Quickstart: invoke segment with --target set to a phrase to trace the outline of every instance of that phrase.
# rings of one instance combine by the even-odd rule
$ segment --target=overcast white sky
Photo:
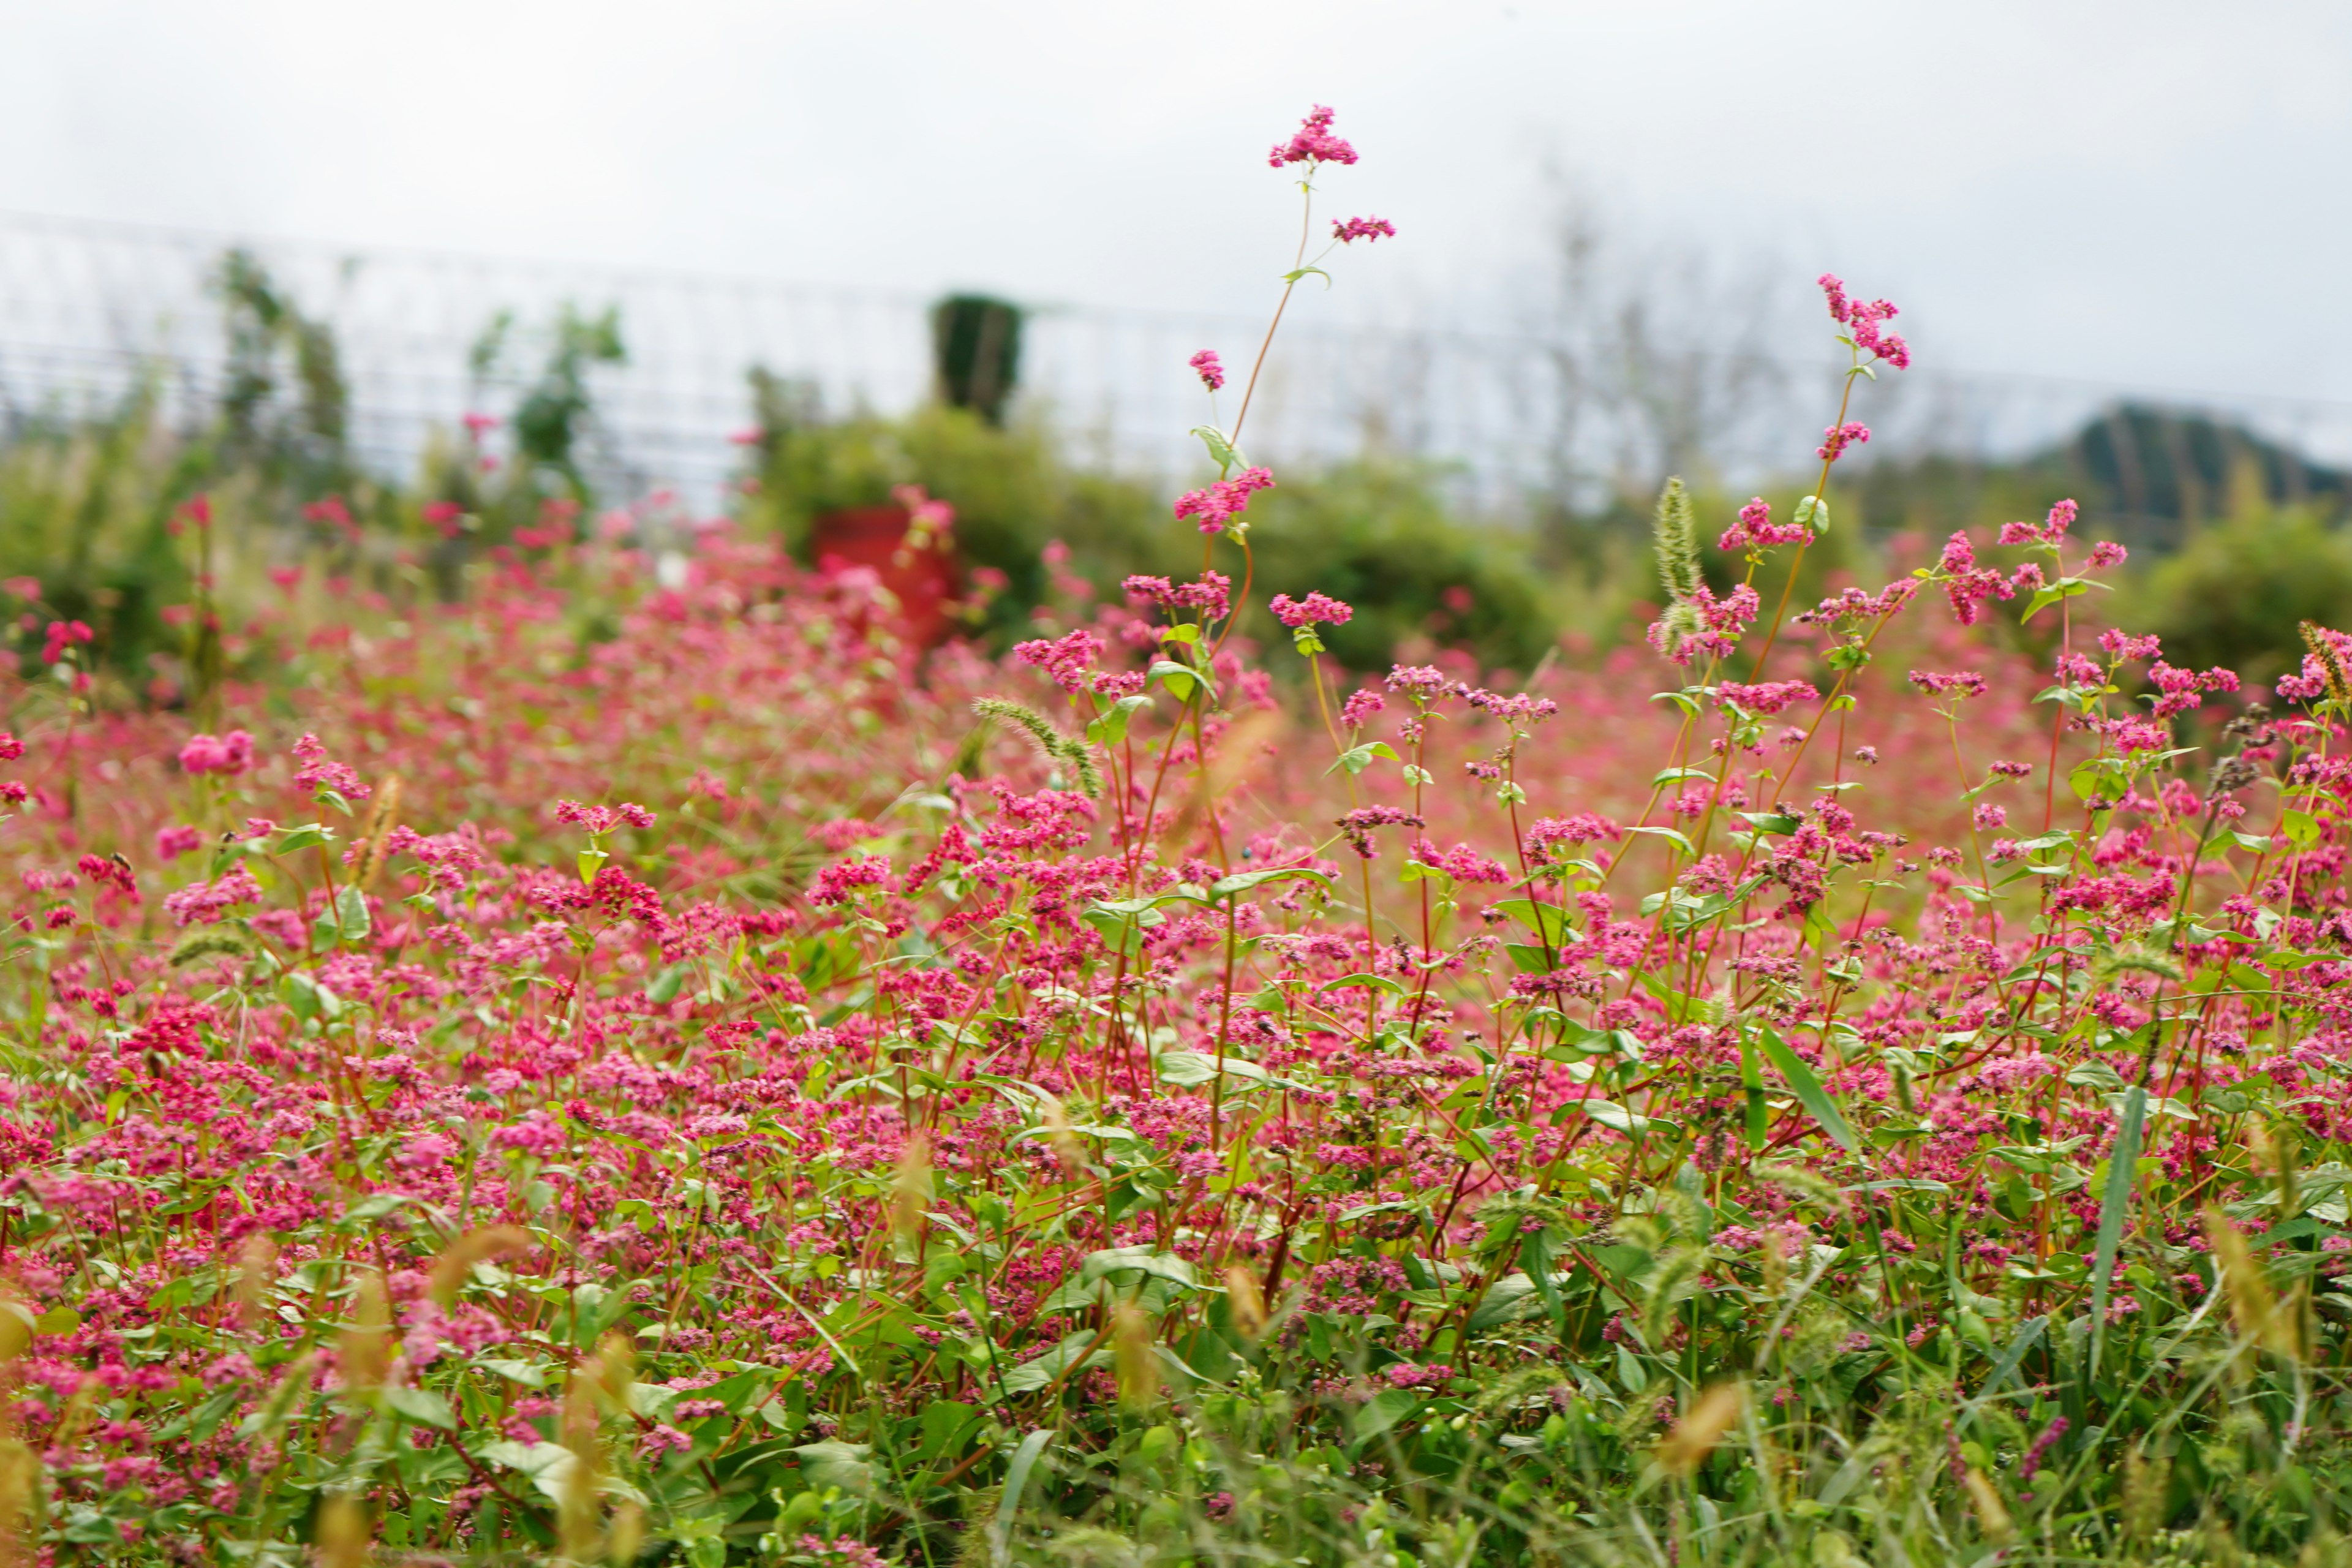
[[[2352,397],[2352,5],[2010,3],[1930,5],[1356,0],[1340,4],[898,0],[898,4],[305,0],[0,0],[0,208],[389,244],[667,265],[802,280],[991,287],[1024,298],[1219,310],[1264,309],[1295,230],[1291,195],[1263,156],[1311,101],[1333,104],[1364,162],[1327,180],[1335,207],[1392,218],[1403,237],[1349,263],[1325,311],[1493,320],[1543,243],[1546,164],[1570,169],[1634,229],[1785,259],[1793,292],[1824,267],[1904,304],[1914,346],[1940,363],[2194,389]]]

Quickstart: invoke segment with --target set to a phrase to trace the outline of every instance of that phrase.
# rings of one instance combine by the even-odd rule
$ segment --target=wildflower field
[[[1661,614],[1639,644],[1506,678],[1456,652],[1363,676],[1325,649],[1352,608],[1324,594],[1270,597],[1287,642],[1253,647],[1234,627],[1253,595],[1245,402],[1201,433],[1219,478],[1174,504],[1199,573],[1060,590],[1009,652],[913,646],[873,571],[812,569],[722,521],[666,562],[630,529],[552,520],[437,593],[426,573],[390,593],[292,561],[250,613],[215,602],[211,503],[177,514],[197,572],[184,689],[143,702],[93,677],[91,634],[23,578],[5,584],[44,644],[5,683],[7,971],[0,979],[0,1557],[10,1563],[1628,1564],[2336,1562],[2352,1473],[2347,843],[2352,637],[2313,625],[2301,668],[2260,691],[2099,618],[2098,579],[2120,562],[2071,503],[1815,601],[1791,593],[1880,376],[1909,363],[1890,306],[1821,279],[1851,373],[1802,495],[1703,521],[1679,483],[1658,502]],[[1271,158],[1307,188],[1357,159],[1320,109]],[[952,548],[952,501],[916,498],[907,551]],[[1369,246],[1394,229],[1307,208],[1309,241]],[[1746,574],[1710,582],[1701,529]],[[1323,266],[1303,244],[1283,298]]]

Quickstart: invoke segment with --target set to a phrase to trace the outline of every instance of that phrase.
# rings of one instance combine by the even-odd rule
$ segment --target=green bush
[[[2273,677],[2300,664],[2302,643],[2296,627],[2305,618],[2340,628],[2352,619],[2352,539],[2307,509],[2257,507],[2200,532],[2179,552],[2151,566],[2115,608],[2118,621],[2132,630],[2159,632],[2169,660],[2200,668],[2226,664],[2252,680]]]

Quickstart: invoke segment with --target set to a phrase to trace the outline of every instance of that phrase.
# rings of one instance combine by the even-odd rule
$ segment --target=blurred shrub
[[[173,509],[196,489],[212,460],[212,452],[175,442],[158,420],[153,396],[143,390],[104,416],[74,421],[43,420],[23,426],[0,450],[0,580],[35,579],[41,585],[37,597],[9,593],[6,645],[22,656],[40,646],[40,625],[51,618],[83,621],[95,630],[99,658],[121,672],[142,672],[158,651],[176,650],[184,638],[162,618],[164,606],[185,601],[191,579],[188,561],[169,530]],[[18,618],[29,615],[36,624],[28,629]]]
[[[956,540],[968,563],[1003,573],[1008,586],[990,607],[985,628],[1001,640],[1020,631],[1051,588],[1041,553],[1055,541],[1069,548],[1068,568],[1110,596],[1131,573],[1193,576],[1201,568],[1202,535],[1173,518],[1161,489],[1071,467],[1040,424],[992,425],[974,411],[931,405],[898,419],[861,413],[827,420],[804,387],[758,374],[752,380],[761,418],[757,480],[745,514],[755,529],[773,531],[805,562],[815,519],[835,510],[888,503],[894,486],[915,483],[957,509]],[[1350,602],[1358,616],[1327,639],[1335,655],[1356,668],[1383,668],[1399,643],[1416,638],[1470,648],[1485,664],[1528,668],[1551,644],[1555,621],[1526,534],[1465,525],[1445,505],[1434,469],[1394,460],[1368,458],[1316,473],[1292,469],[1249,510],[1258,596],[1318,590]],[[1214,544],[1214,565],[1239,582],[1244,569],[1238,550],[1223,539]],[[1250,631],[1267,638],[1281,631],[1261,610]]]
[[[2151,564],[2115,606],[2119,625],[2161,634],[2167,657],[2175,663],[2203,668],[2219,664],[2239,669],[2249,680],[2267,679],[2294,667],[2302,658],[2298,624],[2305,618],[2340,628],[2352,622],[2352,537],[2323,521],[2314,509],[2256,505],[2224,522],[2202,529],[2179,553]]]

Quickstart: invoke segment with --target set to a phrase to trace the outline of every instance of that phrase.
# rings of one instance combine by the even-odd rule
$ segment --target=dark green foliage
[[[537,381],[512,416],[519,457],[529,463],[549,467],[569,480],[575,493],[584,494],[587,488],[578,468],[575,448],[589,422],[593,405],[586,375],[593,365],[625,363],[625,351],[620,336],[617,309],[608,307],[602,314],[587,317],[567,303],[553,324],[548,355]]]
[[[2326,526],[2309,509],[2273,510],[2263,507],[2198,533],[2179,554],[2152,564],[2137,591],[2117,609],[2131,629],[2161,633],[2167,658],[2176,664],[2203,668],[2224,664],[2253,680],[2270,678],[2299,667],[2303,652],[2297,625],[2306,619],[2336,628],[2352,621],[2352,542],[2341,528]]]
[[[971,409],[991,425],[1002,424],[1005,403],[1017,384],[1024,315],[1020,308],[1003,300],[978,295],[952,295],[938,302],[930,313],[939,399],[952,407]]]

